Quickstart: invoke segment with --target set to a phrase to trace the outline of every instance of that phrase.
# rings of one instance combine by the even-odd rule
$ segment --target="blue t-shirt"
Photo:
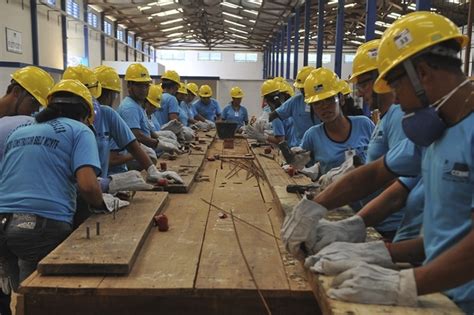
[[[193,105],[193,103],[187,103],[183,101],[181,104],[184,109],[185,109],[187,113],[188,119],[194,119],[194,118],[197,114]]]
[[[196,112],[205,118],[206,120],[215,121],[217,116],[220,116],[222,112],[219,104],[216,99],[211,98],[209,104],[204,104],[200,99],[196,101],[193,105]]]
[[[126,123],[130,129],[138,129],[145,135],[149,137],[150,135],[150,130],[147,123],[147,117],[145,111],[140,104],[136,102],[131,98],[127,95],[122,101],[118,109],[118,112],[121,117]]]
[[[0,213],[29,213],[56,220],[72,223],[76,205],[76,171],[83,166],[92,166],[97,175],[100,174],[100,163],[97,146],[93,132],[83,123],[67,118],[57,118],[44,123],[34,124],[20,128],[13,132],[7,141],[3,163],[0,167]]]
[[[290,148],[293,147],[300,145],[295,135],[295,130],[293,120],[290,116],[290,118],[283,120],[279,118],[274,119],[271,123],[274,137],[275,136],[284,136]]]
[[[15,116],[7,116],[0,118],[0,162],[3,157],[3,153],[7,138],[10,134],[18,128],[24,126],[34,123],[35,119],[30,116],[19,115]]]
[[[385,157],[385,164],[387,169],[397,174],[411,176],[422,175],[424,188],[423,233],[424,246],[426,258],[425,263],[429,262],[454,245],[472,230],[472,221],[471,217],[474,206],[474,116],[472,112],[468,117],[445,131],[442,137],[426,148],[417,146],[407,139],[402,141],[393,149],[389,151]],[[462,303],[471,302],[474,307],[474,280],[463,285],[445,292],[455,303]]]
[[[326,132],[324,123],[312,127],[304,134],[301,146],[303,149],[311,151],[312,159],[312,163],[320,162],[321,173],[324,174],[333,168],[341,165],[345,160],[345,152],[351,149],[355,150],[356,155],[360,157],[361,161],[365,163],[367,147],[372,133],[374,129],[374,125],[371,120],[364,116],[351,116],[347,118],[352,126],[348,138],[342,142],[337,142],[330,139]]]
[[[163,125],[169,122],[169,114],[176,113],[174,114],[179,114],[179,105],[178,101],[175,96],[172,95],[166,92],[165,91],[162,95],[160,105],[162,106],[156,110],[152,115],[156,117],[160,125]]]
[[[405,240],[414,239],[420,236],[420,234],[423,218],[424,196],[424,191],[423,180],[418,177],[414,178],[410,177],[400,177],[399,181],[409,192],[404,209],[400,210],[404,214],[399,227],[395,236],[392,242],[399,242]]]
[[[102,172],[101,177],[107,177],[109,168],[109,162],[111,147],[116,148],[113,150],[122,150],[128,145],[136,139],[131,130],[119,114],[110,107],[101,105],[100,108],[101,112],[100,115],[96,115],[96,119],[94,121],[94,126],[96,133],[96,137],[101,165]]]
[[[367,152],[367,159],[366,164],[376,160],[384,155],[392,148],[398,144],[402,140],[407,138],[403,131],[401,121],[404,115],[404,113],[399,105],[391,105],[375,127],[374,131],[370,140]],[[394,231],[398,229],[404,215],[404,211],[398,211],[387,218],[375,227],[379,231]],[[380,194],[384,190],[380,190],[361,201],[364,205]]]
[[[300,92],[284,102],[282,105],[275,110],[280,118],[284,120],[292,116],[294,122],[295,134],[298,142],[302,141],[304,133],[312,126],[320,124],[321,122],[314,114],[311,118],[311,107],[304,102],[304,97]]]
[[[187,107],[183,100],[179,105],[179,121],[185,126],[189,126],[189,124],[188,119],[190,118],[189,115]]]
[[[231,121],[239,123],[238,128],[243,127],[246,121],[247,123],[249,119],[247,110],[244,106],[240,106],[238,110],[236,111],[232,106],[230,102],[223,110],[222,113],[222,119],[226,121]]]
[[[392,105],[382,117],[376,126],[369,143],[369,146],[367,152],[367,163],[374,161],[386,154],[390,148],[393,148],[397,143],[406,138],[406,136],[403,131],[401,122],[404,114],[399,105]]]

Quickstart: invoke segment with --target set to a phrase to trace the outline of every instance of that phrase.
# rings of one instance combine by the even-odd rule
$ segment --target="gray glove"
[[[176,119],[174,119],[161,126],[160,130],[163,131],[169,130],[170,131],[177,135],[178,134],[182,131],[183,125],[183,124]]]
[[[302,170],[305,166],[311,159],[310,155],[311,153],[310,151],[306,151],[304,150],[300,147],[293,147],[290,149],[294,155],[294,159],[292,163],[290,163],[292,166],[298,170]]]
[[[210,129],[210,127],[206,122],[198,121],[194,124],[199,128],[197,129],[206,130]]]
[[[167,138],[177,141],[177,137],[176,134],[169,130],[160,130],[153,133],[158,137]]]
[[[360,243],[365,241],[366,237],[366,228],[363,219],[357,215],[351,216],[353,217],[338,221],[329,221],[322,219],[317,226],[312,229],[305,244],[306,245],[310,255],[315,254],[328,245],[334,242],[339,242]]]
[[[157,156],[155,150],[151,148],[141,143],[140,142],[140,146],[143,151],[148,155],[151,160],[156,162],[157,160]]]
[[[362,262],[373,264],[387,268],[396,268],[386,247],[383,241],[374,241],[376,242],[360,243],[356,244],[343,242],[336,242],[329,245],[320,251],[315,255],[307,257],[305,261],[305,267],[316,273],[320,273],[328,275],[335,275],[357,266]]]
[[[180,143],[176,140],[170,138],[164,137],[159,137],[158,140],[164,142],[169,143],[179,148],[180,147]]]
[[[210,120],[205,120],[205,123],[210,127],[208,128],[215,129],[216,127],[215,122],[214,122]]]
[[[299,170],[299,172],[310,178],[312,181],[316,181],[319,177],[320,173],[320,163],[318,162],[312,166],[307,168],[307,167],[302,168],[304,169]]]
[[[287,215],[282,226],[281,233],[282,242],[284,243],[286,250],[298,259],[303,259],[306,255],[302,247],[307,240],[311,230],[315,228],[327,211],[323,206],[315,202],[303,198],[294,208],[291,214]]]
[[[355,168],[354,164],[354,160],[352,156],[347,159],[338,167],[336,167],[330,170],[325,174],[321,176],[319,180],[320,186],[321,184],[321,189],[324,189],[332,183],[336,181],[342,177],[347,173]]]
[[[109,192],[113,194],[121,191],[130,191],[151,190],[153,187],[153,185],[147,184],[139,172],[135,170],[116,174],[109,176],[111,179],[109,186]]]
[[[173,183],[179,184],[183,184],[184,182],[183,180],[176,172],[172,171],[166,171],[162,172],[159,172],[160,179],[166,179],[172,182]]]
[[[191,128],[187,127],[183,127],[183,132],[182,130],[181,134],[186,142],[189,142],[194,140],[195,134],[194,130]]]
[[[362,263],[356,267],[348,270],[335,277],[332,283],[332,287],[328,292],[328,296],[333,299],[341,300],[351,302],[367,304],[400,305],[398,306],[417,306],[417,288],[413,269],[409,269],[398,271],[387,269],[379,266]]]
[[[102,195],[103,197],[104,202],[106,206],[106,210],[109,212],[123,208],[129,205],[130,203],[127,201],[122,200],[110,194],[103,193]]]
[[[248,125],[245,128],[245,132],[248,138],[258,140],[256,141],[264,143],[267,141],[268,137],[268,136],[264,134],[264,132],[259,131],[257,127],[256,126]]]
[[[159,139],[158,146],[157,144],[156,150],[174,154],[175,153],[181,153],[181,150],[174,144],[164,139]]]

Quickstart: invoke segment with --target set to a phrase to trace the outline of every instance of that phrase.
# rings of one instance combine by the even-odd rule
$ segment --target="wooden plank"
[[[164,190],[171,193],[187,193],[193,185],[196,178],[202,167],[204,161],[208,157],[204,154],[202,155],[184,154],[179,156],[176,160],[168,161],[170,160],[165,161],[167,165],[167,170],[174,171],[180,175],[184,182],[184,184],[170,184],[164,187]],[[162,161],[159,160],[158,163]]]
[[[150,230],[155,215],[163,206],[168,194],[164,192],[138,192],[129,206],[121,210],[114,216],[110,214],[93,215],[89,218],[62,243],[39,263],[38,270],[43,275],[64,274],[125,274],[129,273],[146,236]],[[96,223],[100,223],[100,235],[96,235]],[[90,239],[86,238],[86,227],[90,228]]]
[[[394,306],[372,305],[349,303],[328,298],[326,293],[329,289],[333,277],[319,275],[306,270],[306,276],[321,309],[324,314],[365,314],[415,314],[419,315],[423,314],[462,314],[459,308],[448,298],[442,294],[433,294],[419,297],[418,307],[414,308],[406,307]],[[274,193],[276,208],[283,213],[288,213],[300,198],[295,194],[290,194],[286,192],[286,187],[270,185]],[[257,160],[261,164],[266,176],[270,182],[279,182],[290,183],[293,179],[286,178],[284,172],[276,161],[269,160],[262,157],[257,156]],[[325,218],[329,220],[340,220],[353,215],[352,210],[345,207],[329,211]],[[368,229],[368,240],[375,239],[381,237],[373,229]],[[298,179],[299,183],[304,184],[304,180]],[[261,148],[254,148],[253,150],[258,152]],[[285,178],[288,181],[284,182]]]

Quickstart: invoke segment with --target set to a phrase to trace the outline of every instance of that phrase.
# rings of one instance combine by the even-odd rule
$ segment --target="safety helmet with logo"
[[[164,79],[172,81],[180,85],[180,77],[178,73],[176,71],[172,70],[166,70],[161,77],[162,81]]]
[[[261,96],[264,97],[267,95],[268,95],[275,92],[279,92],[279,88],[280,84],[276,81],[272,79],[271,79],[264,81],[264,82],[261,87]]]
[[[199,88],[197,84],[195,83],[191,82],[186,85],[187,90],[191,92],[194,96],[197,96]]]
[[[304,83],[307,78],[312,71],[316,69],[315,68],[311,66],[304,66],[298,71],[297,76],[294,83],[294,87],[299,88],[304,88]]]
[[[343,80],[339,80],[338,84],[340,85],[340,94],[341,92],[344,96],[345,95],[349,94],[353,92],[349,85],[347,81]]]
[[[180,85],[177,92],[183,94],[187,95],[188,94],[186,86],[183,82],[180,82]]]
[[[353,62],[352,69],[352,73],[349,79],[350,83],[357,83],[357,77],[363,74],[377,69],[377,58],[378,48],[380,43],[380,39],[376,39],[367,42],[363,44],[357,49]]]
[[[208,85],[203,85],[199,88],[198,95],[201,97],[211,97],[212,95],[212,88]]]
[[[161,86],[160,85],[152,84],[149,89],[149,90],[148,94],[146,98],[149,103],[158,108],[160,108],[161,107],[160,102],[161,104],[161,99],[163,91]]]
[[[279,90],[281,93],[285,93],[289,95],[290,95],[290,97],[294,96],[294,91],[292,87],[288,82],[284,81],[283,82],[279,82]]]
[[[93,70],[97,77],[102,87],[103,88],[115,91],[117,92],[121,92],[121,82],[119,76],[117,72],[114,68],[104,65],[102,65],[97,67]]]
[[[125,81],[140,82],[150,82],[152,81],[147,68],[141,64],[137,63],[136,63],[129,65],[129,66],[126,71],[125,76]]]
[[[44,107],[47,103],[47,97],[51,89],[54,85],[54,81],[50,74],[43,70],[37,67],[33,66],[28,66],[15,71],[11,74],[11,78],[16,82],[29,93]]]
[[[77,66],[71,66],[67,67],[63,75],[63,79],[74,79],[79,81],[89,89],[92,97],[97,98],[101,95],[102,91],[101,85],[97,77],[92,70],[87,67],[83,65],[79,65]]]
[[[276,77],[272,79],[278,82],[286,82],[286,81],[283,77],[279,76]]]
[[[307,78],[304,85],[305,98],[305,102],[309,104],[323,100],[336,95],[341,91],[341,87],[338,76],[332,71],[326,68],[318,68],[320,69],[313,70]]]
[[[91,94],[89,89],[83,84],[79,80],[73,79],[63,79],[54,86],[51,90],[48,95],[48,103],[55,102],[54,94],[61,92],[68,92],[80,97],[85,104],[89,109],[89,115],[87,119],[88,123],[92,126],[94,119],[94,108]],[[77,102],[67,98],[61,98],[61,102],[68,101],[73,104]]]
[[[231,98],[243,98],[244,94],[242,89],[240,87],[236,86],[231,88],[230,93]]]
[[[436,54],[455,57],[458,52],[446,51],[437,51],[434,46],[442,42],[449,40],[456,40],[462,48],[466,46],[468,42],[468,37],[461,34],[458,28],[453,22],[441,15],[431,12],[423,12],[419,11],[408,14],[395,21],[384,33],[381,39],[377,59],[379,75],[374,84],[374,90],[378,93],[385,93],[391,90],[386,81],[386,75],[397,66],[402,64],[414,57],[424,53],[430,52]]]

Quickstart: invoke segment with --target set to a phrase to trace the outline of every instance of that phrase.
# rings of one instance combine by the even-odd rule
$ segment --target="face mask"
[[[432,144],[433,142],[441,137],[447,127],[446,123],[439,117],[438,112],[441,107],[463,86],[470,81],[467,79],[450,92],[431,105],[405,115],[402,121],[402,127],[408,139],[409,139],[417,145],[426,147]]]

